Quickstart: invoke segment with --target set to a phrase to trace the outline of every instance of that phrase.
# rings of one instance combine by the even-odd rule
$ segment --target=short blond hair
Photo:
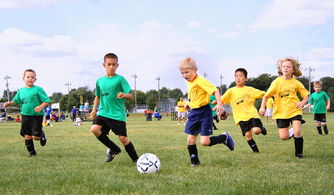
[[[195,60],[189,57],[182,59],[179,66],[179,69],[183,68],[196,69],[197,69],[197,66]]]
[[[292,58],[288,57],[290,58],[285,58],[278,60],[278,64],[277,66],[278,70],[278,74],[281,76],[283,75],[282,70],[282,66],[283,62],[284,62],[288,61],[292,63],[293,67],[293,71],[294,71],[292,74],[293,76],[298,77],[302,75],[302,71],[300,69],[301,64],[300,63],[297,59]]]
[[[322,81],[318,80],[319,81],[315,81],[313,84],[313,86],[318,85],[321,87],[322,87]]]

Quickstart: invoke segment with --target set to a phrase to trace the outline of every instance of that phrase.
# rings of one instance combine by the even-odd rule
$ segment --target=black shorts
[[[246,132],[251,130],[254,127],[258,127],[262,129],[263,125],[260,119],[258,118],[251,118],[250,120],[246,121],[240,121],[239,124],[242,131],[242,134],[244,137]]]
[[[120,136],[124,136],[127,137],[126,123],[124,121],[120,121],[105,117],[99,115],[95,117],[92,124],[94,124],[102,126],[102,129],[101,129],[103,133],[109,134],[110,128],[114,133],[115,134]]]
[[[301,121],[301,125],[302,124],[306,122],[302,119],[302,115],[297,115],[293,117],[288,119],[276,119],[277,127],[280,128],[288,128],[292,122],[293,120],[297,120]]]
[[[324,123],[326,123],[326,114],[322,113],[324,114],[314,114],[314,122],[319,123],[319,122]]]
[[[24,137],[24,135],[34,136],[41,137],[42,133],[41,133],[42,131],[43,115],[36,116],[32,116],[22,115],[22,118],[20,135]]]
[[[48,120],[50,119],[50,115],[46,115],[45,117],[47,121]]]

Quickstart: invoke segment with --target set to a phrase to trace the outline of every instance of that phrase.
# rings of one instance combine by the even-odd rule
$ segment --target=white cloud
[[[9,9],[28,8],[45,7],[49,7],[54,5],[65,0],[0,0],[0,9]]]
[[[219,38],[234,38],[239,37],[243,34],[241,32],[233,31],[230,32],[217,34],[216,36]]]
[[[250,30],[253,32],[264,30],[272,30],[270,29],[278,30],[282,30],[297,26],[303,26],[318,25],[325,24],[329,17],[333,17],[334,13],[334,1],[330,0],[320,0],[322,1],[314,0],[292,0],[294,1],[286,0],[275,0],[273,4],[268,6],[266,9],[254,23],[250,25]]]
[[[187,23],[186,26],[188,28],[193,28],[194,29],[202,27],[201,26],[201,24],[197,21],[191,21]]]
[[[105,71],[102,66],[103,56],[109,52],[115,52],[119,57],[120,65],[118,69],[118,73],[126,77],[132,86],[133,80],[130,76],[135,73],[138,75],[137,84],[137,89],[144,91],[157,88],[157,82],[153,79],[160,75],[161,87],[165,86],[171,88],[180,88],[184,90],[185,86],[177,68],[180,58],[189,55],[208,53],[207,51],[198,45],[189,37],[178,36],[171,25],[154,22],[148,22],[143,24],[136,29],[129,31],[128,26],[121,24],[106,24],[93,28],[86,32],[90,40],[87,38],[79,42],[75,42],[72,37],[65,35],[43,36],[18,29],[7,29],[0,34],[0,53],[2,60],[1,69],[2,74],[11,76],[10,85],[11,90],[20,88],[23,84],[21,79],[23,71],[28,68],[32,68],[36,70],[38,80],[36,84],[42,86],[50,96],[52,92],[58,92],[67,93],[67,88],[63,85],[67,82],[72,83],[71,88],[87,86],[93,89],[97,78],[105,74]]]

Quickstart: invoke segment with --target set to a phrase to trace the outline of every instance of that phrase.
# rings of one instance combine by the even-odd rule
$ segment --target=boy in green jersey
[[[109,148],[107,152],[106,162],[109,162],[113,160],[115,156],[121,152],[121,149],[112,141],[108,138],[107,134],[109,134],[110,129],[118,136],[120,141],[124,146],[126,151],[134,163],[139,158],[133,145],[127,136],[126,123],[126,119],[125,98],[128,99],[132,98],[131,91],[132,91],[126,79],[122,76],[115,73],[119,65],[118,62],[118,57],[112,53],[105,54],[103,66],[106,71],[106,75],[98,79],[96,83],[96,96],[94,100],[93,108],[91,113],[91,118],[94,119],[91,128],[91,132],[96,136],[99,141]],[[97,106],[100,105],[98,113],[96,114]]]
[[[330,99],[326,92],[322,91],[321,92],[322,86],[322,82],[320,81],[316,81],[313,83],[313,87],[315,91],[316,92],[312,93],[309,99],[308,104],[303,107],[303,109],[304,109],[312,105],[313,105],[312,112],[314,115],[314,121],[316,125],[319,135],[322,135],[322,131],[321,126],[322,126],[326,135],[328,134],[328,130],[326,122],[326,111],[330,109]]]
[[[44,114],[44,108],[49,105],[50,101],[49,97],[46,94],[44,90],[40,87],[33,84],[37,80],[35,71],[31,69],[26,69],[24,73],[23,79],[25,83],[25,87],[20,88],[13,100],[14,101],[4,103],[5,107],[12,105],[21,105],[20,109],[21,111],[22,119],[20,135],[24,137],[26,146],[30,156],[33,156],[37,154],[35,150],[34,145],[33,139],[40,140],[40,144],[45,147],[46,141],[45,135],[42,129],[43,118]]]

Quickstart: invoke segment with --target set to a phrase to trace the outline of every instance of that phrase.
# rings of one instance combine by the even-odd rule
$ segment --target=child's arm
[[[118,100],[119,99],[123,98],[130,99],[132,98],[132,94],[130,93],[124,94],[123,92],[119,92],[117,95]]]
[[[17,104],[13,101],[9,102],[5,102],[3,105],[4,107],[11,106],[16,106]]]
[[[218,117],[221,118],[221,114],[222,115],[224,111],[223,106],[221,101],[217,101],[216,110]],[[220,94],[218,90],[217,89],[214,93],[214,95],[216,98],[216,100],[220,100],[221,96],[220,98]]]
[[[259,110],[259,114],[263,116],[265,114],[266,104],[266,103],[268,99],[266,96],[263,96],[261,106]]]
[[[326,109],[327,110],[331,109],[330,108],[330,99],[328,99]]]
[[[309,104],[304,105],[302,109],[304,110],[305,109],[311,106],[313,104],[307,103]]]
[[[309,98],[308,96],[305,96],[302,101],[296,103],[296,108],[301,109],[302,109],[304,104],[306,104]]]
[[[90,114],[90,119],[94,120],[92,119],[94,119],[96,115],[96,111],[98,104],[99,106],[100,101],[100,97],[98,96],[96,96],[94,100],[94,102],[92,110]]]
[[[34,109],[34,111],[40,113],[38,112],[42,112],[40,111],[49,105],[49,103],[48,102],[44,102],[38,106],[37,105]]]

